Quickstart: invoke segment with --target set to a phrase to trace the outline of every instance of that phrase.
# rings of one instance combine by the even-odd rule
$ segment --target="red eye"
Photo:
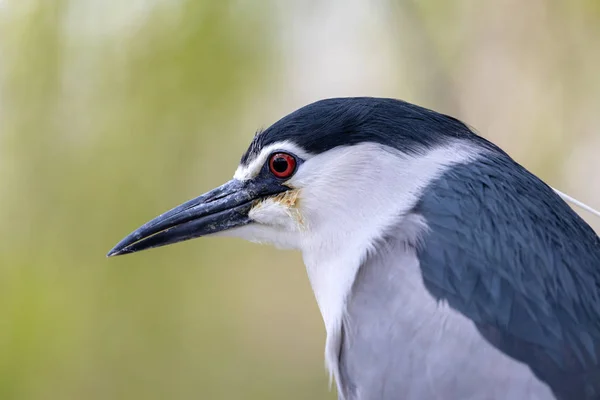
[[[295,171],[296,167],[296,159],[292,155],[285,153],[276,153],[271,155],[269,161],[269,168],[272,174],[279,178],[287,178],[291,176]]]

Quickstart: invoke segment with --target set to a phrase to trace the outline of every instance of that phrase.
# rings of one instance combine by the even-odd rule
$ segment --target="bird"
[[[573,199],[545,183],[498,147],[456,118],[402,100],[372,97],[344,97],[322,99],[297,109],[255,135],[235,171],[232,180],[145,223],[118,243],[107,256],[123,255],[204,236],[228,236],[300,251],[325,328],[325,362],[340,400],[442,399],[457,400],[600,400],[600,237],[566,202]]]

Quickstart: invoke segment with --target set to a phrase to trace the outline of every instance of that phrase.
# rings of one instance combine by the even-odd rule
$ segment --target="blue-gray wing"
[[[425,286],[434,297],[447,301],[450,306],[474,321],[481,334],[491,343],[505,353],[527,364],[539,378],[548,384],[559,399],[600,399],[600,239],[592,229],[545,184],[507,156],[500,154],[471,163],[453,167],[427,188],[415,211],[425,218],[430,229],[418,251],[419,260]]]
[[[399,225],[391,229],[364,261],[358,272],[346,305],[346,314],[336,340],[339,344],[339,384],[344,400],[420,400],[427,399],[472,400],[549,400],[554,398],[548,386],[533,375],[528,366],[506,355],[484,339],[472,321],[446,304],[440,304],[425,288],[416,249],[407,238],[406,232],[417,232],[423,227],[420,215],[405,216]]]

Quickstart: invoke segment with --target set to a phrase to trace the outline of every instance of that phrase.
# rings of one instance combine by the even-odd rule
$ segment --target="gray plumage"
[[[557,399],[600,399],[600,370],[598,363],[600,340],[600,301],[596,285],[600,280],[600,243],[598,237],[552,190],[505,155],[498,155],[471,163],[455,166],[428,187],[409,218],[387,235],[378,248],[362,265],[350,295],[340,354],[342,380],[347,399],[553,399],[552,390]],[[532,376],[525,365],[518,365],[472,335],[475,328],[495,347],[530,366],[540,380]],[[463,320],[447,310],[445,303],[471,320]],[[442,304],[434,304],[423,292],[424,288]],[[420,241],[406,236],[404,232],[419,232]],[[575,266],[572,255],[578,255]]]
[[[256,135],[241,160],[233,180],[148,222],[118,243],[109,255],[125,254],[207,235],[228,235],[300,250],[327,332],[325,358],[342,400],[554,400],[600,400],[600,238],[553,190],[493,144],[474,133],[459,120],[402,101],[373,98],[344,98],[322,100],[297,110]]]
[[[389,400],[393,399],[412,400],[433,399],[449,400],[553,400],[549,387],[533,377],[525,365],[519,364],[490,345],[478,334],[471,321],[454,311],[446,303],[439,304],[425,291],[415,245],[406,242],[402,231],[419,229],[421,224],[416,213],[379,243],[381,247],[361,266],[349,299],[347,314],[344,320],[340,362],[342,391],[340,399],[353,400]]]

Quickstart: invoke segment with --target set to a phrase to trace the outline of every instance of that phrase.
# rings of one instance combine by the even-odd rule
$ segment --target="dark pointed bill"
[[[276,182],[264,182],[232,180],[213,190],[172,209],[141,226],[118,243],[107,255],[108,257],[126,254],[148,249],[167,245],[215,233],[250,223],[248,213],[257,199],[285,191],[289,188]]]

